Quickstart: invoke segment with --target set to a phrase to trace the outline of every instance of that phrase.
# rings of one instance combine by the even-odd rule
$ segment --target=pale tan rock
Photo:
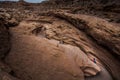
[[[53,12],[50,14],[56,17],[61,19],[61,18],[73,25],[81,31],[84,33],[82,34],[81,32],[79,35],[81,40],[74,38],[74,43],[71,44],[74,44],[80,48],[82,50],[88,55],[89,54],[91,54],[95,56],[99,59],[101,60],[102,64],[104,64],[106,68],[112,75],[114,79],[119,80],[120,78],[120,76],[119,71],[120,73],[119,66],[120,66],[119,61],[119,47],[120,49],[119,45],[120,41],[119,34],[120,30],[119,26],[115,26],[103,19],[97,17],[91,16],[80,14],[76,15],[78,14],[73,14],[62,12]],[[100,45],[104,45],[105,47],[101,47]],[[115,54],[111,54],[112,51]],[[116,57],[115,59],[116,55],[118,55],[117,58]],[[92,37],[92,40],[89,39]],[[106,50],[105,46],[106,47],[108,48]],[[97,44],[95,43],[97,40]],[[87,36],[85,36],[86,33]],[[84,36],[82,37],[83,34]],[[109,51],[108,49],[109,47]],[[119,74],[116,74],[117,73]]]
[[[11,29],[11,31],[13,35],[12,39],[12,43],[13,43],[11,51],[8,56],[7,56],[5,61],[9,64],[18,77],[21,77],[21,79],[30,80],[51,80],[49,79],[56,80],[74,80],[78,79],[80,80],[84,80],[84,76],[93,76],[100,72],[100,68],[95,64],[88,59],[84,52],[83,52],[78,48],[74,46],[59,44],[59,42],[52,41],[52,43],[50,40],[32,35],[24,34],[24,31],[22,27],[25,27],[25,22],[22,23],[18,27]],[[28,27],[33,26],[28,24],[27,24]],[[88,74],[90,75],[85,75]]]
[[[60,44],[61,48],[57,47],[57,45],[50,44],[47,40],[34,37],[23,36],[20,38],[27,40],[25,41],[20,39],[19,35],[17,38],[18,39],[21,41],[13,41],[18,44],[13,45],[12,51],[10,53],[8,57],[7,55],[6,61],[11,67],[12,65],[12,69],[15,70],[16,74],[20,77],[20,75],[23,79],[36,80],[40,79],[42,80],[42,78],[44,79],[46,75],[49,77],[45,80],[48,80],[48,78],[51,78],[54,80],[59,80],[59,78],[65,80],[69,80],[69,79],[73,80],[76,78],[83,80],[84,78],[84,73],[85,74],[89,74],[90,77],[91,76],[96,75],[99,71],[100,73],[100,68],[88,59],[88,58],[83,52],[78,49],[80,48],[69,46],[70,45],[66,46],[61,45]],[[35,44],[34,42],[31,43],[32,40],[35,40]],[[28,75],[32,77],[31,79],[28,77],[27,77]],[[53,74],[57,74],[53,76],[49,76]],[[68,76],[68,74],[71,74],[71,76]],[[82,67],[84,69],[81,71]],[[28,73],[24,73],[24,71],[26,72]],[[25,47],[23,48],[22,48],[23,46]],[[90,72],[87,71],[91,70],[90,71]],[[89,76],[87,75],[85,75],[85,76]],[[67,78],[64,78],[65,76]],[[18,52],[21,51],[23,52]],[[21,68],[23,67],[24,69]],[[41,76],[43,77],[39,77],[40,76]],[[25,45],[21,45],[23,44]],[[47,67],[48,66],[50,67]],[[90,68],[87,68],[88,67]],[[60,73],[61,72],[63,73]],[[64,77],[63,76],[64,74]],[[77,77],[74,77],[75,76]]]
[[[55,13],[54,12],[50,14],[52,15],[63,18],[68,21],[72,24],[77,28],[84,31],[98,42],[98,44],[100,44],[106,47],[111,51],[115,53],[115,55],[120,55],[119,52],[120,54],[120,36],[119,38],[120,32],[120,28],[119,26],[115,26],[100,18],[95,17],[91,16],[84,15],[80,14],[82,15],[76,15],[68,13],[62,13],[64,12],[59,13],[61,12]]]
[[[69,58],[69,56],[75,58],[75,61],[77,65],[81,68],[85,75],[86,76],[94,76],[101,71],[99,67],[94,63],[90,60],[89,59],[85,54],[85,53],[78,48],[78,47],[67,45],[61,45],[59,46],[63,48],[64,51],[65,49],[65,52],[68,56]],[[71,58],[70,60],[72,60]]]

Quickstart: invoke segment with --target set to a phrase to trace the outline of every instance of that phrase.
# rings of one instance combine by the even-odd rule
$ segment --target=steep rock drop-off
[[[2,23],[2,21],[0,21],[0,57],[1,59],[4,55],[5,54],[7,53],[10,48],[10,44],[9,39],[10,38],[9,33],[7,29]]]
[[[8,14],[6,13],[2,14],[4,13],[0,13],[0,80],[20,80],[11,75],[12,70],[11,69],[10,67],[3,62],[3,58],[4,60],[5,58],[9,52],[11,48],[11,39],[10,41],[11,37],[9,30],[9,26],[10,28],[12,25],[12,27],[17,25],[16,21],[10,20],[10,17],[12,17]]]

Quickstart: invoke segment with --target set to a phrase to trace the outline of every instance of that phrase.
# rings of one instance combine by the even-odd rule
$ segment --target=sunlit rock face
[[[84,48],[83,51],[86,51],[84,52],[92,54],[98,57],[104,64],[104,65],[108,65],[107,66],[106,68],[110,70],[111,74],[113,75],[115,79],[119,80],[120,78],[119,76],[120,74],[114,74],[119,72],[119,64],[120,66],[118,59],[119,61],[119,54],[120,56],[119,51],[120,45],[119,41],[120,42],[119,34],[120,30],[119,26],[116,26],[108,22],[107,21],[97,17],[85,15],[80,14],[76,15],[78,14],[73,14],[61,12],[55,13],[57,12],[53,13],[55,12],[51,13],[51,15],[53,15],[59,18],[61,18],[67,21],[72,24],[81,31],[85,32],[88,36],[92,38],[94,41],[95,42],[100,46],[100,44],[102,48],[103,48],[105,49],[101,49],[101,48],[97,46],[92,43],[88,42],[89,46],[88,45],[85,49],[85,47],[81,47]],[[114,67],[112,64],[111,60],[114,61]],[[115,56],[116,58],[114,58]],[[86,42],[87,44],[87,41]],[[90,46],[91,45],[93,46]],[[107,50],[109,51],[106,51]],[[117,57],[116,56],[117,54]]]
[[[100,72],[101,70],[100,68],[87,57],[84,52],[79,49],[79,48],[74,46],[61,44],[57,41],[53,42],[52,41],[42,37],[29,34],[29,30],[27,30],[26,34],[24,34],[24,32],[23,27],[27,27],[26,28],[31,26],[33,29],[32,25],[33,27],[32,23],[26,24],[26,22],[22,22],[18,27],[11,29],[12,39],[12,48],[9,54],[6,58],[6,63],[9,64],[18,77],[21,77],[21,79],[30,80],[50,80],[48,79],[57,80],[74,80],[78,79],[80,80],[84,80],[84,76],[94,76]],[[29,29],[31,29],[30,27]]]
[[[67,13],[50,13],[58,17],[63,18],[68,21],[79,29],[84,31],[90,36],[95,39],[98,43],[99,44],[100,44],[106,47],[116,55],[118,55],[119,57],[120,53],[120,42],[119,44],[120,40],[119,35],[120,30],[119,26],[115,26],[100,18],[92,17],[94,16],[80,15],[75,15]],[[92,20],[93,19],[95,20]]]
[[[81,70],[82,68],[82,72],[83,71],[85,76],[94,76],[101,71],[100,68],[101,67],[99,67],[88,58],[83,51],[82,51],[78,48],[73,46],[67,45],[60,45],[63,49],[64,50],[65,48],[65,52],[66,52],[69,58],[69,56],[75,58],[75,60],[76,64],[80,67]],[[70,60],[72,60],[71,58]],[[75,57],[74,56],[75,54]]]
[[[100,68],[95,64],[89,60],[85,54],[81,51],[80,52],[79,48],[67,45],[64,46],[60,45],[60,48],[55,45],[50,44],[50,43],[43,39],[35,40],[35,45],[33,41],[33,43],[31,43],[31,39],[34,40],[31,38],[37,39],[34,37],[29,37],[25,36],[21,38],[25,39],[28,38],[27,42],[25,41],[24,40],[21,44],[19,41],[20,45],[20,47],[18,43],[15,47],[13,44],[13,49],[8,57],[7,56],[6,62],[12,66],[13,70],[15,70],[16,74],[18,74],[19,77],[20,75],[24,78],[22,79],[36,80],[41,79],[43,78],[44,80],[46,76],[48,80],[50,78],[52,78],[54,80],[60,79],[64,79],[68,80],[70,79],[74,80],[77,76],[77,79],[83,80],[84,78],[84,76],[93,76],[100,72]],[[22,49],[22,44],[23,44],[27,45],[23,47],[26,49]],[[27,77],[28,75],[32,77],[31,79],[28,77]],[[19,46],[19,49],[15,48],[18,46]],[[34,46],[32,47],[28,47],[32,45]],[[32,51],[30,51],[26,50],[28,49]],[[71,74],[71,76],[68,75]],[[18,52],[21,51],[23,52]],[[48,46],[49,44],[49,48]],[[64,74],[64,78],[63,76]],[[27,38],[24,38],[25,37]],[[19,63],[21,64],[18,64]],[[25,69],[22,69],[23,68]],[[27,73],[24,73],[25,72]],[[54,76],[51,76],[52,75]]]

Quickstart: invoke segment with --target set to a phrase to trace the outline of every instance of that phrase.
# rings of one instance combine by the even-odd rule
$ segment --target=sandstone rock
[[[25,31],[30,33],[27,27],[32,27],[34,31],[34,29],[32,25],[29,25],[33,23],[26,24],[24,24],[28,22],[22,22],[19,26],[12,29],[10,29],[12,34],[13,34],[12,41],[13,45],[11,50],[8,56],[6,57],[5,62],[10,65],[13,70],[18,77],[21,77],[21,79],[30,80],[51,80],[49,79],[56,80],[74,80],[78,79],[80,80],[84,80],[84,76],[93,76],[100,72],[100,68],[90,60],[88,58],[83,51],[82,51],[77,47],[69,45],[67,45],[59,44],[55,42],[51,42],[51,41],[45,38],[42,38],[39,36],[24,34],[24,30]],[[38,27],[38,31],[40,29],[41,32],[41,28]],[[24,28],[25,27],[27,28]]]
[[[69,46],[62,47],[60,48],[56,46],[58,45],[54,45],[48,42],[47,40],[39,38],[33,37],[24,36],[16,39],[18,39],[21,41],[15,41],[14,40],[15,44],[13,44],[13,47],[11,51],[7,57],[6,56],[6,61],[12,68],[15,72],[17,76],[23,78],[21,79],[36,80],[40,79],[43,80],[50,80],[48,79],[57,80],[71,80],[78,79],[82,80],[84,79],[84,74],[89,74],[85,76],[92,76],[97,74],[100,70],[100,69],[97,65],[90,61],[87,57],[83,52],[79,50],[80,49],[75,47]],[[31,45],[31,42],[33,40],[35,40],[35,44],[33,41]],[[22,40],[20,39],[24,39],[27,41]],[[21,52],[19,54],[19,51],[23,51]],[[74,50],[76,51],[72,51],[72,49]],[[23,46],[25,47],[23,48],[22,48]],[[25,44],[23,45],[20,44]],[[19,48],[16,47],[18,46]],[[69,48],[66,48],[67,47]],[[25,69],[22,69],[23,68]]]
[[[0,13],[0,19],[3,20],[3,24],[7,27],[13,27],[19,24],[18,20],[17,20],[9,14],[7,13]]]
[[[18,25],[19,23],[16,19],[12,18],[11,21],[10,19],[6,25],[8,27],[13,27]]]
[[[0,57],[1,59],[4,55],[5,57],[5,53],[6,55],[9,50],[10,48],[10,37],[9,33],[7,29],[4,25],[4,23],[2,23],[1,19],[0,22]]]
[[[12,71],[11,68],[6,64],[2,62],[4,61],[0,61],[0,71],[5,71],[3,72],[10,73]]]
[[[81,30],[84,30],[87,34],[95,39],[98,43],[99,44],[100,44],[106,47],[110,50],[116,54],[114,55],[119,55],[120,57],[120,36],[119,38],[120,32],[119,34],[120,30],[119,25],[118,27],[113,25],[102,19],[91,16],[83,15],[75,15],[67,13],[51,13],[54,15],[58,17],[64,18],[64,19],[68,21],[72,24],[77,28]]]
[[[0,71],[0,80],[20,80],[12,76],[6,72],[2,71]]]
[[[9,66],[4,63],[1,61],[0,62],[0,80],[20,80],[18,79],[14,77],[13,78],[13,73]]]
[[[97,56],[97,59],[98,57],[110,72],[114,78],[114,79],[119,80],[120,78],[120,74],[116,74],[114,73],[118,73],[120,72],[119,67],[120,63],[119,65],[119,57],[117,58],[114,57],[117,55],[119,55],[119,50],[120,46],[119,48],[120,39],[118,35],[119,35],[120,30],[119,26],[115,26],[100,18],[95,17],[91,16],[83,15],[81,14],[77,15],[68,13],[60,12],[55,12],[57,13],[52,13],[50,14],[61,19],[63,19],[67,21],[83,32],[89,36],[86,39],[85,36],[82,38],[82,41],[77,39],[75,39],[74,44],[75,44],[82,50],[87,54],[92,54],[96,56]],[[97,40],[97,44],[103,45],[106,46],[102,48],[98,45],[95,44],[95,43]],[[90,40],[91,36],[92,38],[92,43]],[[106,49],[105,47],[109,48],[111,50]],[[79,34],[81,38],[82,35],[83,34]],[[115,53],[113,54],[111,54],[111,51]],[[116,35],[116,37],[114,36],[112,35]],[[117,46],[119,47],[114,47]],[[117,28],[114,28],[115,27]],[[113,64],[115,65],[112,65]]]
[[[4,12],[0,13],[0,19],[3,19],[7,21],[8,20],[11,18],[11,15],[7,13],[2,13]]]
[[[88,54],[92,54],[102,61],[99,63],[103,64],[108,71],[109,76],[111,76],[109,73],[110,71],[115,80],[119,80],[119,74],[114,74],[119,72],[119,63],[117,63],[117,59],[114,58],[107,49],[104,48],[98,45],[98,44],[107,46],[109,50],[110,49],[113,49],[111,51],[118,55],[119,50],[119,33],[119,27],[115,26],[117,27],[117,29],[113,29],[113,25],[110,24],[103,20],[102,19],[90,16],[82,15],[75,15],[68,13],[64,13],[64,11],[61,13],[58,12],[54,13],[50,13],[54,16],[45,16],[45,20],[43,17],[40,19],[39,17],[33,20],[34,16],[29,17],[28,20],[21,22],[20,25],[14,28],[10,28],[10,32],[12,33],[12,45],[13,45],[9,55],[6,56],[5,60],[11,67],[17,76],[21,78],[21,79],[34,80],[50,80],[48,79],[57,80],[74,80],[78,79],[83,80],[86,78],[84,76],[90,77],[92,76],[97,78],[101,74],[101,70],[98,65],[94,64],[87,56]],[[8,18],[5,20],[3,20],[7,23],[2,25],[8,28],[8,27],[17,25],[16,18]],[[52,42],[51,43],[51,39],[56,39]],[[58,41],[59,42],[55,43],[57,39]],[[18,14],[16,16],[19,18]],[[72,28],[75,26],[77,28]],[[115,47],[115,51],[113,48]],[[25,13],[21,14],[24,15]],[[96,40],[97,44],[95,43]],[[113,63],[114,65],[110,64]],[[52,17],[55,16],[57,17]],[[58,17],[60,18],[55,18]],[[35,24],[32,23],[34,22]],[[35,34],[37,35],[32,35]]]
[[[84,52],[83,52],[77,47],[72,46],[68,45],[58,45],[61,46],[64,50],[65,48],[65,52],[66,52],[68,56],[71,55],[70,58],[72,56],[73,58],[75,54],[76,58],[75,60],[77,61],[75,61],[80,68],[81,68],[84,73],[85,76],[94,76],[99,72],[101,71],[99,67],[97,66],[95,65],[97,64],[95,64],[87,58],[87,57]],[[84,56],[84,57],[83,58],[83,56]]]
[[[11,26],[16,26],[18,23],[14,18],[11,19],[11,15],[6,13],[0,13],[0,58],[3,58],[5,55],[8,54],[9,51],[10,50],[10,34],[9,34],[9,30],[8,30],[9,27],[11,27]],[[10,19],[11,19],[11,20]]]
[[[98,75],[91,77],[86,77],[85,80],[113,80],[111,75],[110,74],[107,70],[107,68],[106,70],[103,66],[99,65],[101,67],[101,71]]]

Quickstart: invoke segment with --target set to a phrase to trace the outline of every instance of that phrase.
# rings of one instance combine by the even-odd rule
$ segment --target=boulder
[[[7,22],[6,26],[9,27],[13,27],[18,25],[20,23],[14,18],[13,18]]]
[[[18,25],[19,24],[19,20],[18,22],[17,18],[15,18],[15,15],[19,17],[16,13],[13,17],[12,14],[5,13],[1,12],[3,13],[0,13],[0,20],[2,20],[4,25],[8,28],[9,27],[13,27]]]
[[[18,77],[21,77],[21,79],[28,80],[51,80],[49,79],[56,80],[75,80],[79,79],[80,80],[84,80],[84,76],[93,76],[100,72],[100,68],[90,60],[88,58],[80,49],[74,46],[66,45],[56,44],[54,44],[50,42],[46,39],[33,36],[27,36],[25,35],[23,36],[19,35],[18,34],[16,38],[15,36],[12,40],[14,43],[10,53],[9,54],[6,58],[5,62],[11,66],[11,67]]]

